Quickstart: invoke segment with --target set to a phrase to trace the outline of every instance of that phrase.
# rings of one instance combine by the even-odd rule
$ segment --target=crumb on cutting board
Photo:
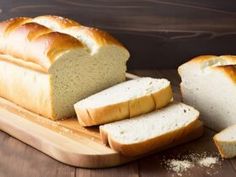
[[[206,151],[202,153],[190,153],[186,155],[178,155],[177,158],[172,158],[166,159],[165,157],[162,161],[162,165],[163,164],[165,169],[166,169],[170,172],[174,172],[176,175],[181,176],[186,175],[190,169],[194,167],[201,168],[203,167],[207,169],[205,171],[207,175],[215,174],[217,173],[217,169],[214,167],[217,165],[221,165],[220,157],[217,155],[207,155]]]
[[[182,173],[186,171],[193,166],[193,163],[187,160],[182,160],[170,159],[172,160],[168,160],[166,163],[169,171],[170,170],[176,172],[178,176],[182,176]]]
[[[214,157],[206,157],[201,159],[198,161],[198,164],[203,167],[210,167],[217,163],[218,163],[219,159],[220,158]]]

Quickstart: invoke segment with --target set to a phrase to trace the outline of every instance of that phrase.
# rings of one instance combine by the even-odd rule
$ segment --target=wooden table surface
[[[33,148],[27,145],[3,132],[0,132],[0,177],[13,177],[15,176],[26,177],[85,177],[89,176],[93,177],[113,177],[117,176],[148,177],[161,176],[165,177],[169,176],[172,177],[178,175],[165,169],[162,164],[163,158],[167,159],[194,152],[200,153],[217,154],[217,151],[212,141],[212,136],[216,133],[209,129],[205,128],[204,136],[197,140],[165,151],[161,153],[152,155],[125,165],[107,169],[87,169],[77,168],[63,164],[53,159]],[[232,177],[236,176],[236,159],[232,159],[230,160],[221,160],[219,166],[218,164],[212,169],[201,167],[195,167],[182,174],[184,176],[194,176],[198,177],[209,176],[217,176]],[[180,81],[175,70],[136,70],[131,72],[140,76],[164,77],[171,80],[176,99],[180,99],[178,86]]]

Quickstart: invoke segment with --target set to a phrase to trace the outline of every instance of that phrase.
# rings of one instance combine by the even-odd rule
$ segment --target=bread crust
[[[234,55],[219,55],[221,56],[213,55],[202,55],[195,57],[191,59],[185,63],[183,64],[192,63],[201,63],[205,61],[213,60],[217,58],[221,58],[221,59],[229,61],[230,63],[233,62],[231,63],[236,63],[236,56]]]
[[[112,45],[116,46],[121,47],[126,50],[127,55],[129,55],[128,51],[125,48],[120,42],[107,33],[101,30],[95,28],[83,26],[76,22],[72,20],[63,17],[46,15],[33,18],[24,17],[20,17],[14,18],[4,21],[0,23],[0,53],[10,55],[20,59],[24,62],[32,62],[39,65],[44,68],[44,72],[49,72],[50,68],[57,59],[57,56],[59,56],[66,52],[77,48],[84,49],[84,51],[92,50],[92,46],[87,45],[84,41],[72,34],[78,32],[79,32],[91,41],[94,41],[95,48]],[[45,26],[47,25],[36,23],[42,20],[51,23],[55,26],[50,29]],[[90,54],[85,52],[84,54],[89,56]]]
[[[126,156],[137,156],[155,151],[155,152],[163,150],[173,146],[181,143],[182,142],[186,142],[190,140],[192,140],[199,137],[203,134],[203,125],[201,121],[200,121],[196,118],[197,119],[185,127],[183,127],[179,129],[151,139],[142,142],[131,144],[122,144],[117,141],[110,136],[108,132],[107,132],[101,128],[100,129],[100,133],[103,143],[108,145],[113,149],[117,151]]]
[[[221,141],[214,138],[213,139],[213,140],[222,158],[232,158],[236,157],[236,151],[234,155],[229,155],[222,146],[222,144],[232,146],[230,145],[235,146],[235,142],[225,141]]]
[[[188,68],[192,65],[196,66],[200,71],[201,69],[201,68],[204,64],[204,63],[215,60],[220,59],[226,62],[226,64],[221,64],[217,66],[206,66],[206,67],[211,69],[212,70],[217,70],[221,72],[226,75],[229,79],[235,83],[236,83],[236,68],[233,66],[236,65],[236,56],[234,55],[223,55],[219,56],[213,55],[201,55],[203,56],[199,56],[192,59],[178,67],[178,72],[180,75],[181,77],[183,70],[184,70]]]
[[[10,20],[0,23],[0,30],[2,33],[0,37],[1,42],[0,43],[0,53],[10,55],[14,57],[19,58],[25,61],[29,61],[39,65],[45,69],[45,70],[49,70],[50,66],[54,63],[57,58],[57,56],[69,50],[76,48],[83,48],[83,44],[78,40],[71,36],[53,31],[43,26],[36,23],[30,22],[31,19],[19,18],[14,19]]]
[[[45,70],[46,69],[37,64],[30,62],[26,62],[20,59],[13,57],[9,55],[6,55],[0,54],[0,61],[5,61],[18,66],[33,70],[43,73],[45,73],[46,75],[47,71]]]
[[[9,100],[29,110],[53,119],[54,118],[53,113],[50,93],[50,77],[48,74],[38,71],[34,70],[12,63],[0,58],[0,96]]]
[[[54,30],[36,22],[38,20],[35,20],[42,17],[31,18],[25,17],[19,17],[0,22],[0,61],[2,69],[8,67],[12,69],[12,71],[6,74],[2,73],[0,77],[0,96],[5,98],[27,109],[52,119],[57,119],[51,98],[53,91],[51,77],[54,73],[53,72],[56,65],[56,61],[68,52],[75,53],[81,55],[81,58],[85,57],[93,59],[93,57],[87,47],[81,39],[76,38],[69,34],[59,32],[58,30]],[[96,29],[82,26],[78,23],[72,20],[66,18],[55,16],[42,16],[52,22],[55,21],[54,25],[59,25],[64,29],[77,28],[81,28],[81,30],[88,31],[86,34],[96,41],[100,41],[99,46],[114,44],[114,45],[118,46],[118,42],[112,37],[103,33]],[[32,76],[28,75],[25,78],[23,72],[28,73],[33,73]],[[127,55],[127,60],[129,55],[127,50],[119,44],[119,47],[126,50]],[[18,78],[17,74],[21,75],[23,78]],[[75,60],[80,60],[80,58],[75,58]],[[99,50],[98,53],[102,53]]]
[[[234,156],[228,156],[224,151],[224,150],[221,145],[222,142],[220,142],[214,137],[213,136],[213,140],[222,158],[231,158]]]
[[[51,15],[42,15],[44,16],[39,16],[33,19],[33,21],[37,23],[37,22],[42,24],[42,23],[46,24],[47,23],[53,23],[55,27],[54,30],[73,35],[72,33],[82,33],[89,38],[94,41],[98,48],[100,45],[100,47],[108,45],[114,45],[124,47],[118,40],[114,38],[108,33],[102,30],[92,27],[90,27],[84,26],[72,20],[62,17],[55,16]],[[88,45],[87,47],[91,49]],[[81,41],[82,43],[84,42],[82,41]]]
[[[221,72],[233,82],[236,83],[236,69],[234,65],[229,65],[225,66],[217,66],[212,68],[213,70],[217,70]]]
[[[58,26],[62,28],[66,28],[74,26],[82,26],[79,23],[71,19],[66,18],[58,16],[52,15],[41,15],[43,16],[34,17],[36,18],[32,19],[34,22],[43,21],[41,20],[55,23],[52,25],[54,26]]]
[[[152,94],[146,95],[138,98],[115,104],[102,107],[92,108],[88,108],[76,107],[75,105],[75,110],[79,121],[82,126],[93,126],[124,119],[134,117],[142,114],[147,113],[165,106],[172,100],[173,96],[172,90],[170,85],[169,85],[165,88],[164,88],[159,91]]]

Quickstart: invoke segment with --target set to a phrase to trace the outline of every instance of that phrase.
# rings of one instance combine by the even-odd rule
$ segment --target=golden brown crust
[[[54,24],[52,25],[54,29],[52,29],[58,31],[62,31],[65,33],[72,35],[72,33],[81,33],[91,39],[95,41],[97,45],[101,46],[110,45],[116,45],[124,47],[119,41],[114,38],[108,33],[102,30],[96,28],[84,26],[74,21],[63,17],[49,15],[45,15],[43,16],[39,16],[33,19],[33,21],[38,22],[42,24],[43,22],[46,26],[46,23],[50,23]]]
[[[222,141],[218,140],[217,139],[213,137],[214,144],[215,144],[222,158],[231,158],[236,157],[236,155],[234,154],[229,155],[227,151],[226,153],[227,149],[225,152],[225,150],[222,146],[222,144],[231,146],[235,146],[235,142],[226,141]]]
[[[102,124],[119,120],[130,117],[129,116],[129,107],[128,102],[122,102],[124,103],[120,103],[112,105],[111,105],[104,107],[92,109],[84,109],[82,108],[76,109],[76,111],[78,118],[79,121],[82,126],[91,126],[98,125]]]
[[[23,60],[13,57],[9,55],[4,55],[0,54],[0,61],[5,61],[11,63],[15,65],[19,65],[18,66],[33,70],[43,73],[47,73],[47,70],[39,65],[31,62],[26,62]]]
[[[100,137],[102,141],[102,143],[108,146],[109,145],[108,138],[108,133],[103,129],[99,126],[99,129]]]
[[[87,109],[88,108],[75,107],[75,110],[79,121],[82,126],[87,126],[100,125],[102,124],[120,120],[127,118],[131,118],[142,114],[147,113],[165,106],[166,105],[172,100],[173,96],[170,84],[169,86],[155,93],[148,95],[143,96],[138,98],[115,104],[102,107],[95,108],[91,108]]]
[[[25,17],[19,17],[15,18],[12,18],[8,20],[4,21],[0,23],[0,36],[7,36],[10,32],[14,31],[14,29],[21,25],[31,21],[31,18]]]
[[[91,27],[82,26],[78,28],[76,27],[72,30],[84,31],[85,35],[89,36],[90,38],[95,40],[97,44],[101,45],[102,46],[108,45],[111,44],[120,46],[125,47],[122,44],[108,33],[99,29]]]
[[[0,95],[24,107],[48,117],[55,118],[56,114],[54,109],[55,101],[51,97],[54,93],[54,83],[51,76],[54,76],[54,72],[60,72],[59,67],[60,65],[69,62],[59,62],[62,60],[71,60],[71,57],[79,62],[82,58],[96,59],[100,57],[109,58],[110,54],[113,53],[120,52],[117,50],[97,50],[98,56],[92,56],[83,44],[80,39],[75,38],[71,35],[54,30],[53,28],[49,28],[36,22],[33,18],[23,17],[16,18],[13,18],[0,23],[0,59],[1,67],[7,66],[10,70],[7,75],[2,74],[3,78],[0,78],[1,86],[3,90]],[[43,16],[47,19],[57,25],[66,28],[76,27],[80,28],[80,24],[72,20],[55,16]],[[123,60],[127,58],[122,50],[120,56],[116,58]],[[11,90],[10,92],[4,91],[6,88]],[[101,41],[105,38],[100,34]],[[22,77],[19,79],[14,72]],[[24,73],[29,73],[25,78]],[[27,95],[21,100],[22,95]],[[41,17],[37,17],[34,19],[38,19]]]
[[[185,63],[193,63],[195,62],[200,63],[206,61],[212,60],[213,58],[213,60],[217,58],[220,58],[224,60],[228,60],[227,61],[235,63],[236,61],[236,56],[234,55],[219,55],[221,56],[213,55],[201,55],[193,58],[187,62]]]
[[[217,66],[212,68],[213,70],[217,70],[222,72],[234,82],[236,83],[236,70],[235,65],[229,65],[225,66]]]
[[[52,15],[43,15],[41,16],[36,17],[32,20],[35,21],[43,21],[54,22],[54,25],[61,26],[59,27],[66,28],[74,26],[79,26],[81,25],[77,22],[71,19],[66,18],[58,16]]]
[[[0,53],[10,55],[14,57],[19,58],[26,61],[32,62],[39,65],[48,71],[50,67],[55,61],[60,54],[67,51],[76,48],[85,48],[84,44],[89,48],[94,47],[94,45],[90,46],[81,39],[79,38],[74,38],[72,32],[79,33],[95,43],[96,48],[108,45],[112,45],[121,46],[124,48],[120,42],[107,33],[101,30],[94,28],[83,26],[76,22],[72,20],[63,17],[48,15],[33,18],[23,17],[13,18],[0,23]],[[49,24],[42,25],[36,22],[41,22],[42,20]],[[47,25],[52,27],[52,29],[46,28]],[[65,32],[71,30],[72,33]],[[60,33],[63,29],[64,34]]]
[[[212,70],[217,70],[221,72],[222,72],[234,82],[236,82],[236,67],[235,69],[236,61],[236,56],[234,55],[223,55],[219,56],[213,55],[204,55],[196,57],[181,65],[178,69],[179,74],[181,75],[181,72],[186,66],[186,70],[187,69],[189,65],[193,64],[204,65],[204,62],[211,61],[211,60],[215,60],[219,59],[225,61],[225,63],[221,64],[217,65],[219,66],[212,65],[214,66],[209,65],[208,67],[206,64],[206,68],[210,68]],[[201,68],[200,66],[199,68]]]
[[[30,22],[31,19],[27,18],[16,18],[0,23],[1,38],[0,47],[0,53],[7,54],[19,58],[23,60],[32,62],[40,65],[44,68],[48,70],[53,62],[56,60],[56,56],[68,50],[75,48],[82,48],[83,44],[78,40],[73,37],[66,34],[62,34],[51,30],[43,26],[36,23]]]
[[[204,62],[217,59],[221,59],[227,61],[229,63],[236,64],[236,56],[232,55],[223,55],[219,56],[213,55],[200,55],[202,56],[193,57],[195,58],[191,59],[180,66],[179,69],[192,63],[200,64],[204,64],[202,63]]]
[[[217,57],[216,55],[203,55],[195,57],[188,62],[200,62],[210,60]]]
[[[166,149],[182,142],[186,142],[193,139],[200,137],[203,133],[203,127],[202,122],[197,119],[196,120],[187,126],[179,129],[178,130],[167,133],[161,136],[156,137],[142,142],[131,144],[121,144],[108,135],[109,134],[101,128],[100,133],[103,143],[106,144],[108,143],[111,148],[117,151],[126,156],[136,156],[148,153],[154,151],[156,152],[159,151]]]
[[[167,88],[163,89],[158,92],[152,94],[153,99],[154,97],[156,109],[162,108],[163,107],[167,105],[173,97],[173,94],[171,86],[169,85]]]
[[[213,140],[222,158],[231,158],[227,156],[224,151],[220,144],[220,142],[218,142],[218,141],[215,137],[214,135]]]
[[[78,48],[83,48],[83,45],[79,41],[72,37],[68,35],[57,32],[49,32],[51,33],[47,33],[40,36],[36,39],[33,42],[31,46],[32,47],[33,55],[34,58],[40,54],[41,54],[41,56],[37,61],[40,65],[49,69],[52,64],[54,63],[58,56],[64,52]],[[45,57],[49,59],[50,60],[46,61]]]

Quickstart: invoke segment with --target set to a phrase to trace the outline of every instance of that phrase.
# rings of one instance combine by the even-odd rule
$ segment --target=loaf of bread
[[[185,142],[201,136],[203,132],[203,128],[202,123],[198,120],[199,112],[193,108],[182,103],[173,103],[168,106],[150,113],[142,115],[136,118],[123,120],[112,123],[107,124],[100,126],[100,131],[101,137],[104,143],[109,145],[113,149],[121,153],[126,156],[134,156],[141,155],[148,152],[162,150],[171,146]]]
[[[172,100],[173,96],[169,80],[163,79],[156,79],[147,77],[143,77],[127,81],[116,85],[100,92],[91,96],[80,101],[74,105],[77,115],[79,121],[81,125],[86,126],[98,125],[127,118],[134,117],[160,108],[168,104]]]
[[[236,157],[236,125],[233,125],[225,129],[219,133],[214,136],[214,141],[220,153],[223,158],[231,158]]]
[[[125,80],[126,62],[129,57],[129,53],[122,44],[105,32],[94,28],[84,26],[72,20],[56,16],[42,16],[34,18],[20,17],[11,19],[0,23],[0,96],[5,98],[27,109],[52,119],[57,119],[70,117],[75,115],[73,104],[86,97],[99,91]]]
[[[236,105],[236,67],[235,69],[236,61],[236,56],[200,56],[193,59],[185,63],[178,68],[179,73],[182,81],[180,85],[183,98],[183,101],[188,104],[193,106],[200,111],[202,120],[203,120],[205,125],[215,130],[221,130],[231,125],[236,123],[236,110],[233,105]]]

